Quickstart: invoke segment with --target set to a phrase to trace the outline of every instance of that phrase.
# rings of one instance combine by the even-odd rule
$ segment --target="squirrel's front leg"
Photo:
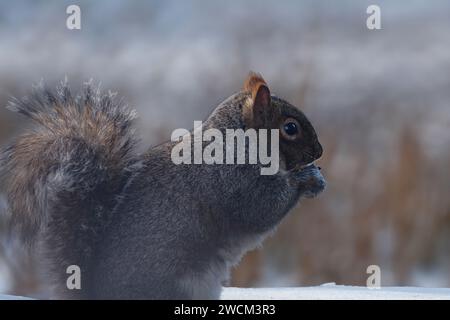
[[[267,232],[276,226],[282,219],[296,204],[300,196],[301,189],[300,187],[301,177],[291,171],[279,172],[274,175],[259,175],[259,170],[254,180],[248,178],[249,174],[242,174],[241,179],[235,180],[241,182],[234,188],[228,192],[224,192],[224,199],[227,215],[231,216],[231,220],[236,230],[243,229],[247,233],[251,231],[258,233]],[[249,172],[245,169],[244,172]]]

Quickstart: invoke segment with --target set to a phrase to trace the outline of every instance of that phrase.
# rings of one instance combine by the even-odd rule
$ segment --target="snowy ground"
[[[330,284],[326,284],[321,286],[311,287],[285,288],[224,288],[222,295],[222,299],[227,300],[235,299],[240,300],[269,300],[273,299],[288,300],[334,300],[338,299],[351,300],[355,299],[370,300],[409,300],[413,299],[420,300],[442,300],[440,299],[450,300],[450,288],[431,288],[409,287],[383,287],[379,289],[371,289],[364,287],[346,286]]]
[[[31,298],[24,297],[20,296],[16,296],[3,294],[0,294],[0,300],[31,300]]]
[[[450,300],[450,288],[432,288],[410,287],[385,287],[378,289],[371,289],[364,287],[346,286],[331,284],[326,284],[321,286],[311,287],[283,288],[224,288],[222,295],[222,300],[270,300],[274,299],[285,300],[337,300],[341,299],[346,300],[355,300],[359,299],[364,300]],[[20,300],[29,298],[0,294],[0,300]]]

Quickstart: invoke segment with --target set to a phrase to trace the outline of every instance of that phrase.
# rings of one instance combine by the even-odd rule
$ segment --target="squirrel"
[[[24,243],[34,250],[42,262],[53,288],[52,297],[60,299],[218,299],[229,276],[230,268],[238,263],[244,253],[260,245],[302,197],[314,197],[324,189],[326,184],[319,168],[313,162],[322,156],[322,149],[313,126],[301,111],[286,101],[272,94],[262,75],[251,72],[245,81],[243,89],[220,103],[204,122],[204,129],[280,129],[279,152],[280,171],[272,175],[260,175],[260,164],[231,164],[201,165],[173,164],[170,156],[174,141],[168,141],[140,153],[136,152],[138,140],[134,132],[135,112],[113,93],[103,93],[88,83],[78,95],[72,95],[66,80],[55,91],[39,84],[28,97],[10,100],[8,108],[29,117],[37,124],[37,128],[18,137],[2,151],[0,161],[6,187],[13,234],[20,234]],[[66,268],[71,265],[79,266],[82,288],[68,289]]]

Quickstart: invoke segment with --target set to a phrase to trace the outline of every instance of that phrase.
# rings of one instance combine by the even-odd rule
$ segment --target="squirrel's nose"
[[[314,158],[315,160],[319,159],[322,155],[323,153],[323,149],[320,143],[318,142],[317,142],[314,147]]]

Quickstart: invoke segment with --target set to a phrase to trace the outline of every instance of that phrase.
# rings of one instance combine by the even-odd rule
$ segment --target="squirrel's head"
[[[285,170],[289,170],[306,166],[321,157],[322,153],[322,147],[318,140],[316,133],[312,125],[305,115],[298,109],[289,103],[271,94],[267,84],[259,74],[254,73],[250,73],[244,84],[244,91],[250,93],[250,97],[249,101],[243,108],[243,116],[245,124],[247,128],[262,129],[279,129],[279,141],[280,161]]]

